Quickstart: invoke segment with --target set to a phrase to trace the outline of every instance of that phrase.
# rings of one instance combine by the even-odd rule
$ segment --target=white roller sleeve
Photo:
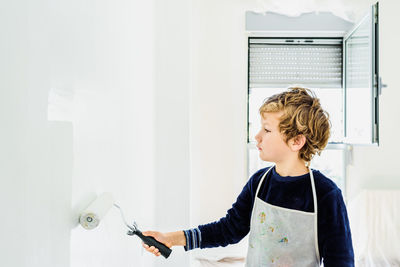
[[[99,224],[100,222],[114,203],[114,201],[113,197],[111,193],[102,193],[99,197],[88,206],[82,213],[79,220],[82,227],[89,230],[92,229],[96,228]]]

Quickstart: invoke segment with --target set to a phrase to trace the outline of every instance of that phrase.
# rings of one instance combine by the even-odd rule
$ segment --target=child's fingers
[[[159,256],[160,253],[158,249],[153,246],[151,246],[150,249],[152,251],[149,251],[155,255],[155,256]]]
[[[156,253],[155,251],[156,249],[158,253],[158,249],[157,249],[153,246],[150,247],[146,250],[154,254]]]
[[[146,250],[147,251],[154,254],[155,256],[159,256],[162,254],[158,251],[160,250],[158,249],[153,246],[149,247],[148,245],[143,242],[142,241],[142,245]]]
[[[143,243],[143,246],[146,250],[147,251],[151,253],[155,253],[154,252],[156,248],[153,246],[149,247],[147,244]]]

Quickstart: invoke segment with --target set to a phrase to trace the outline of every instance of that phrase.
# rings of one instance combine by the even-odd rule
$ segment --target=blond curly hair
[[[266,99],[259,110],[261,116],[267,112],[276,112],[283,111],[283,115],[280,117],[279,130],[284,136],[284,140],[287,144],[290,139],[299,135],[304,135],[306,140],[304,145],[299,152],[299,157],[306,162],[308,166],[310,162],[315,154],[320,155],[322,150],[326,147],[330,134],[331,125],[328,113],[321,108],[320,101],[310,89],[301,87],[289,87],[286,91],[272,96]]]

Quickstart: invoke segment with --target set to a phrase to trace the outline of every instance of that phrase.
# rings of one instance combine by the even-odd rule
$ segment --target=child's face
[[[280,133],[279,129],[280,117],[283,113],[283,111],[278,112],[268,112],[264,113],[261,117],[261,128],[255,137],[259,151],[259,155],[262,160],[275,163],[280,162],[287,157],[287,156],[291,151],[288,145],[284,140],[284,136]]]

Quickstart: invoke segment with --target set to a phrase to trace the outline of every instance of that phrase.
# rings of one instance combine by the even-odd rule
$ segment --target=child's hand
[[[141,233],[146,236],[151,236],[155,238],[158,241],[162,243],[168,247],[171,248],[173,244],[173,239],[170,235],[155,231],[146,231]],[[142,245],[148,252],[152,253],[156,256],[160,256],[161,254],[158,249],[153,246],[149,247],[148,245],[143,242],[142,241]]]

